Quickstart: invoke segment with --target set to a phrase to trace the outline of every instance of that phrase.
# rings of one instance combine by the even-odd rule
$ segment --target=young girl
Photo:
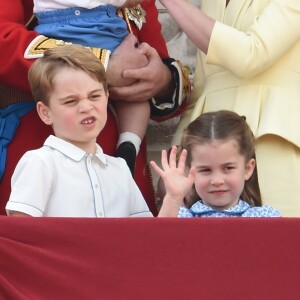
[[[162,170],[153,160],[150,164],[161,177],[165,185],[166,193],[160,215],[168,216],[191,217],[273,217],[280,216],[279,212],[269,206],[262,206],[262,204],[258,182],[254,146],[254,139],[253,134],[245,119],[233,112],[227,111],[216,111],[202,114],[186,128],[182,142],[182,151],[177,162],[176,158],[177,148],[173,146],[168,160],[166,150],[162,151]],[[189,208],[183,207],[182,203],[185,196],[190,192],[194,188],[199,200]],[[190,169],[187,177],[185,173],[185,161]]]
[[[89,47],[103,48],[108,50],[112,53],[129,34],[125,20],[118,15],[118,9],[126,7],[132,8],[144,0],[86,0],[82,1],[74,0],[34,0],[34,7],[33,11],[37,18],[39,24],[35,27],[35,31],[45,36]],[[135,158],[139,151],[141,142],[145,135],[150,115],[150,106],[148,102],[134,102],[114,101],[119,128],[119,140],[117,146],[117,156],[121,157],[125,159],[133,175],[134,172]],[[135,64],[128,62],[130,68],[138,68],[145,67],[149,62],[143,54]],[[133,81],[118,76],[117,80],[113,82],[113,86],[122,86],[131,84]],[[137,8],[133,8],[132,11],[137,13],[141,12],[137,19],[140,23],[141,28],[145,17],[142,10],[139,5]],[[116,70],[110,70],[110,72],[116,72]]]

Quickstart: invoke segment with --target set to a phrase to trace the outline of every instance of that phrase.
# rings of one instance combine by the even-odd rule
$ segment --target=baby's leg
[[[147,128],[150,115],[150,106],[148,102],[126,102],[120,101],[115,103],[115,107],[119,126],[119,140],[117,146],[117,156],[125,159],[131,171],[132,175],[134,174],[135,160],[137,155],[139,151],[141,142],[145,135]]]

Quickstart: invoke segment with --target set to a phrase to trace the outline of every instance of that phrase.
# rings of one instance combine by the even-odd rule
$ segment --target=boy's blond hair
[[[53,81],[56,74],[62,69],[67,67],[76,70],[82,70],[87,73],[96,80],[103,84],[105,91],[107,91],[107,84],[105,70],[99,59],[89,50],[89,48],[78,45],[70,44],[49,49],[44,52],[44,56],[36,60],[32,65],[28,73],[28,79],[33,96],[36,102],[40,101],[49,106],[49,98],[53,89]]]

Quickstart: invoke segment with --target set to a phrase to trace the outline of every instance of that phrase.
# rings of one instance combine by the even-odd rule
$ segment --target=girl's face
[[[37,108],[39,114],[43,121],[48,125],[52,125],[54,132],[56,136],[81,148],[89,153],[94,153],[96,149],[95,145],[97,137],[105,125],[107,118],[107,108],[108,94],[104,89],[103,84],[99,82],[87,73],[81,70],[76,70],[67,67],[58,71],[54,78],[52,91],[49,100],[49,107],[40,102],[38,103]]]
[[[217,140],[210,143],[206,143],[202,145],[196,145],[192,147],[191,154],[192,160],[190,165],[196,168],[195,184],[195,188],[198,195],[202,199],[203,203],[215,209],[224,210],[237,204],[244,187],[244,182],[250,178],[255,168],[255,160],[251,159],[250,161],[246,162],[244,157],[238,152],[238,145],[234,139],[224,141],[222,140]]]

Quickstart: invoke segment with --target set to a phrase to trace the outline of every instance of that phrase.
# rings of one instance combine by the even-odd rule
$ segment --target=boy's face
[[[108,94],[104,89],[103,84],[99,82],[87,73],[81,70],[76,70],[66,67],[61,70],[55,75],[53,83],[53,89],[49,99],[49,106],[45,106],[43,103],[39,102],[37,106],[38,113],[43,121],[48,125],[52,125],[54,132],[56,136],[81,148],[89,153],[94,153],[96,149],[95,145],[97,137],[104,127],[107,120],[107,110]]]

